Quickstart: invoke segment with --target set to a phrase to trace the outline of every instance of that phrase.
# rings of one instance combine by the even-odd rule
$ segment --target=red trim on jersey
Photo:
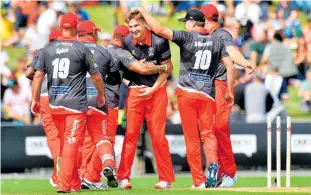
[[[62,41],[80,41],[76,38],[78,37],[67,37],[59,36],[57,39],[57,40]]]
[[[151,37],[152,34],[150,30],[148,29],[146,29],[146,35],[145,40],[141,42],[138,40],[134,38],[133,39],[133,45],[135,46],[139,43],[141,43],[149,46],[150,48],[152,45],[152,37],[151,39],[152,35]]]
[[[79,40],[82,42],[92,43],[96,43],[96,39],[91,36],[82,36],[84,37],[79,37]]]
[[[202,28],[200,28],[199,33],[202,34],[209,34],[209,33],[206,29]]]

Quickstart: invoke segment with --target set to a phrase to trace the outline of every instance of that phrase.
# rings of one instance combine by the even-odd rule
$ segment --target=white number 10
[[[62,59],[57,58],[52,62],[53,68],[53,79],[55,79],[59,77],[59,78],[63,79],[67,78],[67,77],[69,73],[70,60],[67,58],[60,58]]]
[[[211,61],[211,51],[209,50],[200,50],[198,51],[197,51],[195,55],[196,57],[195,65],[194,65],[193,69],[199,69],[199,68],[203,70],[205,70],[209,69]]]

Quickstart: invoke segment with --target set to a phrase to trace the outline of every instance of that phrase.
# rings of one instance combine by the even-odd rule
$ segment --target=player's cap
[[[51,42],[55,40],[60,36],[62,35],[62,32],[61,31],[57,29],[58,30],[54,30],[50,33],[49,37],[49,41]]]
[[[96,26],[92,21],[88,20],[84,21],[83,21],[79,23],[77,27],[78,31],[78,35],[91,34],[95,32],[101,32],[101,29],[97,27]]]
[[[60,23],[60,27],[62,30],[62,28],[66,29],[73,28],[77,27],[78,23],[79,23],[77,15],[73,13],[66,13],[66,14],[62,16]]]
[[[185,17],[183,18],[178,19],[178,21],[183,22],[185,22],[189,20],[192,20],[200,22],[205,22],[205,18],[204,14],[199,10],[193,9],[192,10],[188,10],[188,11]]]
[[[130,33],[129,30],[130,29],[126,26],[124,25],[120,25],[116,27],[113,34],[113,38],[117,38],[122,39]]]
[[[219,13],[217,9],[214,5],[210,4],[205,4],[207,5],[202,6],[200,10],[205,16],[206,18],[211,19],[215,21],[218,21],[219,15]]]

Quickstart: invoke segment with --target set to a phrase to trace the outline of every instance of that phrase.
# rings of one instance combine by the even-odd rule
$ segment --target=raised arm
[[[143,8],[139,7],[140,8],[132,8],[131,11],[140,11],[145,20],[147,24],[151,30],[152,31],[156,34],[166,39],[171,40],[173,39],[173,31],[170,29],[162,27],[160,23],[153,17]]]

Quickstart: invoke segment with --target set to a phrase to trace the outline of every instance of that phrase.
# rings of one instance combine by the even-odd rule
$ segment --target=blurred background
[[[253,123],[252,129],[261,129],[264,133],[266,117],[270,116],[274,118],[279,115],[284,119],[287,115],[292,117],[292,121],[308,125],[301,127],[309,133],[303,133],[310,136],[310,125],[306,123],[311,121],[311,1],[304,0],[290,1],[285,0],[277,1],[242,0],[238,1],[196,0],[181,1],[161,0],[149,0],[134,1],[130,0],[110,1],[77,1],[73,0],[61,1],[25,1],[1,0],[1,21],[0,25],[1,39],[0,67],[1,75],[1,124],[10,128],[17,127],[28,132],[38,127],[28,125],[41,125],[40,117],[35,118],[30,114],[31,92],[31,83],[25,76],[26,66],[32,59],[35,52],[47,44],[50,31],[57,28],[63,13],[74,12],[78,15],[80,20],[92,20],[102,31],[99,35],[98,43],[104,47],[109,44],[115,25],[124,24],[123,16],[132,7],[143,6],[148,10],[166,27],[178,30],[184,30],[184,24],[177,21],[177,19],[184,16],[188,9],[195,9],[207,3],[213,3],[218,9],[221,17],[219,21],[225,29],[231,33],[238,48],[251,63],[257,66],[256,72],[252,75],[248,75],[237,66],[236,73],[236,94],[230,121],[234,132],[238,124]],[[177,102],[174,92],[178,82],[179,60],[179,48],[171,42],[171,47],[174,70],[169,79],[168,85],[169,103],[167,109],[167,124],[177,133],[182,135]],[[121,99],[119,120],[120,128],[124,130],[125,126],[125,98],[128,88],[122,84],[121,91]],[[145,156],[152,156],[152,153],[144,152],[149,145],[145,141],[145,128],[143,127],[142,135],[143,139],[140,144],[141,154]],[[311,147],[311,138],[304,143]],[[2,131],[2,143],[3,139],[4,131]],[[241,141],[234,144],[243,144]],[[38,143],[33,147],[39,147]],[[181,144],[176,142],[170,144]]]

